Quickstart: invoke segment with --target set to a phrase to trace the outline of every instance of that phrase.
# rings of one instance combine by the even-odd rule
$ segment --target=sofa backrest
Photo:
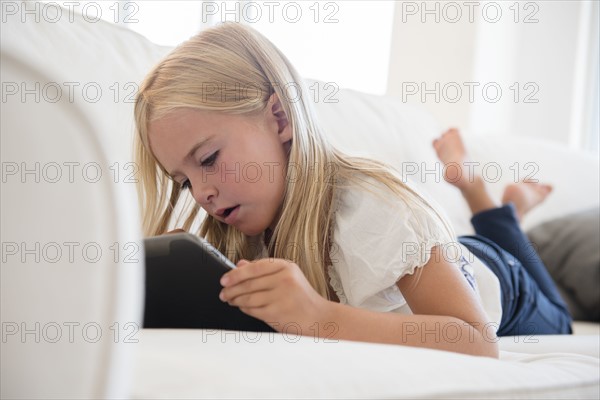
[[[128,52],[129,47],[143,42],[133,32],[104,23],[90,24],[77,15],[73,23],[66,18],[58,22],[22,20],[22,14],[8,15],[3,13],[1,45],[2,116],[1,120],[2,184],[1,197],[2,217],[1,317],[2,321],[1,364],[1,398],[124,398],[128,396],[131,377],[130,358],[141,327],[143,300],[144,259],[135,190],[130,174],[131,104],[126,102],[127,82],[136,83],[152,58],[143,52],[159,52],[156,46],[141,46],[137,54]],[[117,100],[111,87],[120,88]],[[23,2],[10,2],[18,7],[26,7]]]

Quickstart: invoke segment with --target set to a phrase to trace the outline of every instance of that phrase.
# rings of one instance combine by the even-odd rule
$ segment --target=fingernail
[[[219,294],[219,296],[220,300],[224,302],[225,300],[224,294],[222,290]]]
[[[229,282],[229,277],[226,275],[225,275],[221,278],[220,282],[222,286],[224,286],[228,284]]]

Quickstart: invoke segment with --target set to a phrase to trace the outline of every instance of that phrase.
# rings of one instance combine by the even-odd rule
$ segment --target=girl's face
[[[148,135],[151,149],[156,158],[173,179],[190,190],[196,202],[208,213],[220,221],[234,226],[246,235],[255,236],[275,226],[283,200],[289,148],[291,141],[291,127],[275,94],[265,109],[257,115],[231,115],[214,112],[185,109],[178,110],[150,124]]]

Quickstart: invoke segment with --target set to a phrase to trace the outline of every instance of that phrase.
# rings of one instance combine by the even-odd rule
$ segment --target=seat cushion
[[[449,352],[403,346],[327,340],[294,334],[236,332],[215,330],[141,330],[136,361],[133,398],[354,398],[487,398],[598,398],[599,389],[598,372],[600,365],[597,358],[576,354],[553,353],[543,354],[527,354],[503,351],[500,360],[484,357],[468,356]]]

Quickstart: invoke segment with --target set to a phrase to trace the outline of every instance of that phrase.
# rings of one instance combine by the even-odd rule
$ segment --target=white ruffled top
[[[499,324],[502,313],[499,280],[484,264],[446,232],[443,225],[424,210],[410,206],[381,184],[375,183],[370,190],[357,186],[339,189],[336,202],[336,209],[332,234],[331,263],[328,271],[331,287],[336,293],[341,303],[374,311],[412,313],[396,283],[407,274],[413,274],[416,268],[422,267],[429,261],[431,249],[436,245],[449,246],[442,248],[457,257],[463,256],[462,263],[457,261],[457,267],[464,266],[474,278],[476,283],[475,288],[485,310],[493,323]],[[468,266],[463,262],[468,259]]]

